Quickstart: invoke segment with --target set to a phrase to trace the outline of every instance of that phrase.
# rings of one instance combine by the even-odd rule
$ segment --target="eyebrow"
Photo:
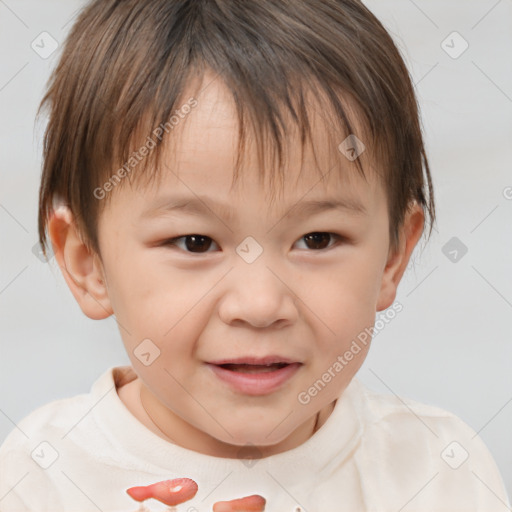
[[[217,201],[211,197],[203,196],[189,196],[183,197],[160,198],[140,215],[142,219],[158,217],[166,213],[182,212],[186,214],[195,215],[209,215],[213,214],[220,218],[230,221],[234,219],[234,211],[226,204]],[[297,218],[301,218],[313,215],[324,211],[335,210],[341,211],[350,215],[361,216],[367,215],[367,209],[359,200],[350,198],[328,198],[330,199],[317,200],[299,201],[290,207],[281,219],[289,218],[293,216]]]

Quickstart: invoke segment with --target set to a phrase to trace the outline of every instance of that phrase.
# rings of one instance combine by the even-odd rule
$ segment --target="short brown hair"
[[[393,40],[375,16],[358,0],[93,0],[82,10],[66,41],[57,67],[50,78],[40,109],[49,106],[49,120],[45,135],[38,222],[39,240],[45,254],[46,228],[54,196],[58,195],[71,208],[85,243],[99,254],[97,231],[98,217],[108,201],[100,201],[93,192],[111,177],[114,170],[132,157],[137,133],[139,142],[169,121],[191,80],[210,68],[223,80],[233,95],[239,118],[239,150],[235,172],[235,179],[241,165],[246,132],[245,121],[247,111],[255,129],[259,157],[268,149],[278,155],[279,169],[287,133],[282,113],[286,107],[299,128],[302,146],[311,132],[305,99],[308,89],[324,102],[323,113],[332,112],[334,121],[347,134],[354,133],[348,112],[348,99],[353,100],[362,118],[373,154],[378,155],[388,202],[390,246],[397,247],[398,231],[411,204],[415,199],[431,219],[429,236],[436,217],[432,183],[421,131],[417,102],[409,73]],[[164,137],[160,137],[155,148],[128,178],[154,178],[158,170]],[[355,163],[364,177],[364,171],[358,159]]]

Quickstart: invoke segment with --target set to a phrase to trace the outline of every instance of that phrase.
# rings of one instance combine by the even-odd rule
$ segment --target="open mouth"
[[[246,364],[222,364],[217,366],[221,366],[220,367],[230,371],[242,373],[267,373],[276,371],[290,365],[286,363],[275,363],[273,364],[264,365]]]

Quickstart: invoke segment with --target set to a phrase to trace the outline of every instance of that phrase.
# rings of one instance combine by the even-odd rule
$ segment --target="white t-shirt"
[[[0,448],[0,512],[135,512],[139,506],[126,492],[127,488],[180,477],[192,478],[199,485],[195,498],[177,507],[182,512],[211,511],[214,503],[259,494],[266,499],[266,512],[505,512],[509,506],[509,498],[494,460],[481,440],[469,426],[449,412],[413,401],[376,393],[354,378],[339,399],[327,420],[311,438],[294,449],[261,459],[232,459],[207,456],[173,444],[156,435],[133,416],[118,396],[116,388],[136,377],[131,366],[110,368],[94,383],[89,393],[48,403],[26,416],[10,434]],[[166,505],[150,498],[144,504],[152,511],[166,510]]]

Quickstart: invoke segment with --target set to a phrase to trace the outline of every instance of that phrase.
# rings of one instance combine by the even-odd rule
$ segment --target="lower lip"
[[[228,384],[236,390],[244,394],[257,396],[271,393],[275,391],[280,387],[295,374],[301,365],[300,363],[294,363],[270,372],[250,373],[245,373],[228,370],[216,365],[208,364],[217,377]]]

